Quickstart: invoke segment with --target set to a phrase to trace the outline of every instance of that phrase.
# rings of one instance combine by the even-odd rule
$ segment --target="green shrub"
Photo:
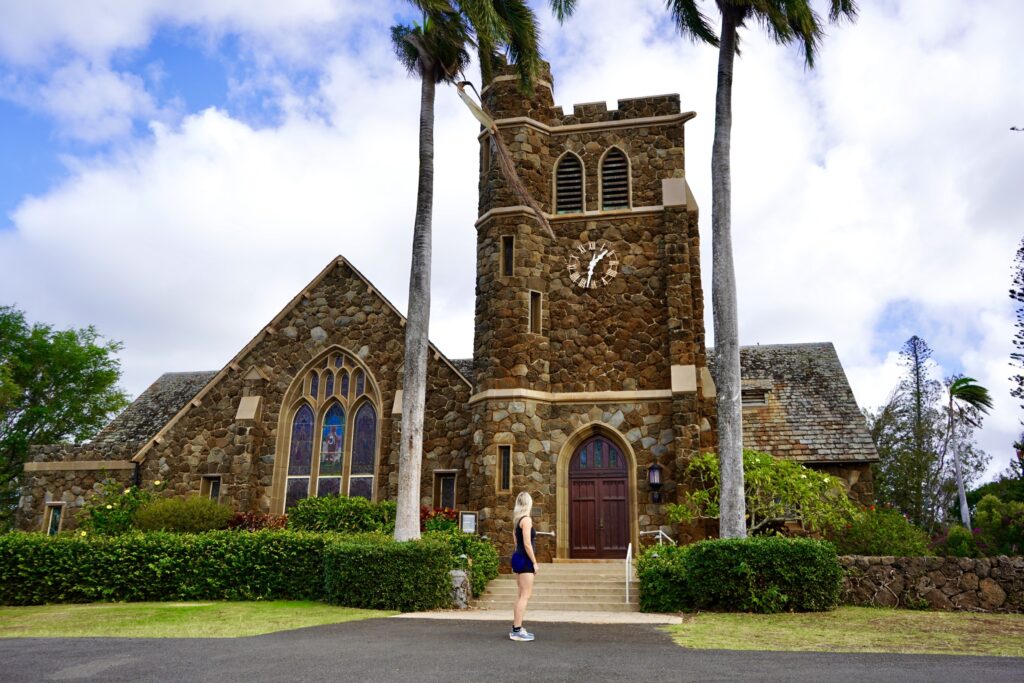
[[[899,512],[893,509],[869,509],[865,510],[849,525],[832,533],[829,538],[835,545],[839,553],[845,555],[890,556],[928,556],[933,554],[929,546],[929,538],[925,532],[912,524]]]
[[[473,597],[479,597],[484,591],[488,583],[499,575],[499,556],[496,550],[489,540],[485,540],[474,534],[467,534],[455,529],[442,532],[428,532],[426,536],[439,538],[448,543],[451,549],[453,562],[452,568],[458,569],[463,568],[469,568]],[[462,559],[462,555],[466,556],[469,562]]]
[[[85,532],[59,537],[19,533],[0,536],[0,604],[19,605],[72,602],[117,601],[319,599],[323,596],[323,549],[330,536],[287,532],[240,533],[221,531],[195,535],[158,532],[125,534],[116,536],[93,536]]]
[[[1024,550],[1024,503],[1013,501],[1004,501],[990,494],[983,497],[978,503],[975,523],[978,528],[981,542],[984,546],[987,555],[992,556],[1001,554],[1012,555],[1020,555]]]
[[[837,605],[843,573],[834,548],[830,543],[805,539],[774,537],[754,537],[743,539],[725,539],[698,542],[688,549],[683,558],[683,570],[687,587],[685,597],[691,608],[768,613],[787,611],[823,611],[832,609]]]
[[[109,479],[100,484],[99,490],[86,503],[78,513],[79,527],[90,534],[99,535],[115,535],[130,532],[133,528],[133,518],[137,510],[152,499],[152,493],[133,486],[127,486],[115,480]]]
[[[676,612],[686,609],[688,602],[686,595],[687,584],[684,578],[683,560],[690,546],[680,547],[664,545],[649,547],[639,555],[637,563],[637,576],[640,583],[640,609],[644,612],[657,612],[661,613]]]
[[[429,537],[416,541],[397,542],[382,535],[340,539],[328,544],[324,551],[325,599],[334,604],[360,608],[417,611],[448,607],[451,603],[451,586],[448,572],[452,565],[451,547],[445,540]]]
[[[979,549],[973,533],[961,525],[956,525],[949,528],[944,536],[939,538],[936,544],[936,550],[940,555],[962,557],[979,557]]]
[[[362,497],[345,497],[331,496],[304,498],[288,511],[288,529],[302,531],[333,532],[353,534],[372,532],[392,533],[394,529],[395,503],[388,501],[373,503]]]
[[[162,531],[196,533],[227,528],[234,515],[231,508],[204,497],[194,496],[187,498],[160,498],[142,504],[135,513],[133,518],[135,527],[143,531]]]

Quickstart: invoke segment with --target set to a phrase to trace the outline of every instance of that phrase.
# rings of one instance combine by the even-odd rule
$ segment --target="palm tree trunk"
[[[715,129],[712,156],[712,221],[713,279],[712,284],[717,396],[717,426],[720,475],[720,538],[742,538],[746,536],[744,487],[742,459],[742,421],[737,299],[731,240],[731,180],[730,176],[731,98],[737,22],[735,10],[723,3],[716,100]]]
[[[402,541],[420,538],[419,517],[421,473],[429,324],[432,236],[433,140],[435,87],[432,65],[424,62],[422,70],[419,153],[420,159],[418,190],[411,265],[405,351],[397,510],[396,515],[395,540]]]
[[[960,515],[963,526],[969,530],[971,529],[971,521],[966,496],[960,458],[956,448],[955,437],[954,431],[955,427],[954,408],[953,401],[951,398],[949,409],[949,419],[946,443],[948,444],[952,443],[952,454],[958,491],[960,511]]]

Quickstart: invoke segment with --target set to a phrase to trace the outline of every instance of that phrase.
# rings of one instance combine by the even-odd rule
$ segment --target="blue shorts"
[[[514,553],[511,557],[511,565],[513,572],[518,574],[527,573],[536,573],[533,563],[526,554]]]

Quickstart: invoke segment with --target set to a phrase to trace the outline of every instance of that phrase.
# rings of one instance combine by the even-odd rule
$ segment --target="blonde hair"
[[[512,516],[515,525],[521,518],[530,516],[533,505],[533,499],[529,492],[523,491],[517,496]]]

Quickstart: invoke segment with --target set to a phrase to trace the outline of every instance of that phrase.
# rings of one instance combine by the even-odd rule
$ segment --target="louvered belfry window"
[[[583,211],[583,169],[581,161],[575,154],[569,153],[562,157],[557,166],[556,173],[556,213],[560,214],[571,213],[579,213]]]
[[[602,210],[613,210],[629,208],[629,183],[628,164],[625,154],[617,148],[613,148],[606,154],[602,164],[601,174],[602,190]]]

